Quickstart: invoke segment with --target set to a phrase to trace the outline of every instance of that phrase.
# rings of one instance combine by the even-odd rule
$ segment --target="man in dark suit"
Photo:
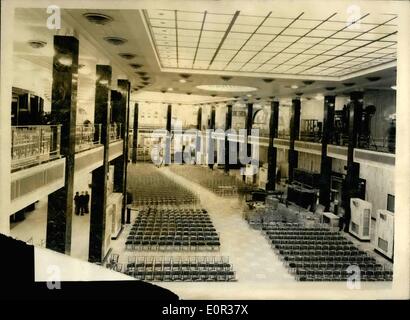
[[[81,217],[82,216],[84,215],[85,207],[85,196],[84,191],[82,191],[80,196],[79,197],[80,213]]]
[[[85,191],[84,202],[84,211],[87,215],[89,212],[89,206],[90,196],[88,192],[89,191]]]
[[[79,192],[76,192],[74,199],[75,209],[75,214],[78,215],[80,214],[80,197]]]

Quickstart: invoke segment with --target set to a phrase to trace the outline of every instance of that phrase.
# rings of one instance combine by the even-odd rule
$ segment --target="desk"
[[[310,210],[312,210],[315,206],[317,198],[316,191],[316,189],[310,189],[304,188],[300,186],[294,185],[289,185],[288,188],[287,201],[292,202],[299,206],[307,209],[310,205]]]
[[[339,216],[336,215],[330,212],[323,212],[322,217],[322,221],[327,224],[331,227],[338,227],[339,225]]]

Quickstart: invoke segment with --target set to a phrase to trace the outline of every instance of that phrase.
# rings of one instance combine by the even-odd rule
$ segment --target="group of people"
[[[89,206],[90,196],[88,192],[89,191],[82,191],[81,194],[78,192],[77,191],[74,198],[75,208],[75,214],[83,216],[84,214],[88,214],[89,212]]]

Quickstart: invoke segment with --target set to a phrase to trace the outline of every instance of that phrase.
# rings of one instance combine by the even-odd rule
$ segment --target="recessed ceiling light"
[[[111,17],[110,16],[98,13],[86,13],[82,15],[89,21],[89,22],[100,25],[104,25],[109,23],[113,21],[114,19]]]
[[[195,87],[201,90],[212,91],[231,92],[248,92],[255,91],[258,89],[254,87],[241,86],[237,85],[200,85]]]
[[[129,60],[130,60],[136,57],[136,55],[131,53],[119,53],[118,55],[123,58]]]
[[[131,67],[135,69],[138,69],[142,67],[144,65],[138,64],[130,64]]]
[[[180,79],[179,82],[181,83],[185,83],[188,81],[184,79]]]
[[[175,90],[171,87],[170,87],[166,90],[171,91]]]
[[[314,83],[316,81],[310,80],[306,80],[302,82],[306,85],[310,85]]]
[[[352,82],[350,83],[343,83],[344,86],[349,87],[353,86],[356,84]]]
[[[291,85],[292,90],[293,89],[297,89],[299,87],[296,85]]]
[[[128,40],[124,39],[125,38],[115,37],[104,37],[104,40],[113,45],[115,45],[117,46],[125,44]]]
[[[31,40],[27,42],[29,43],[28,44],[33,48],[37,49],[45,47],[47,44],[47,42],[40,40]]]
[[[373,82],[377,81],[381,79],[381,77],[367,77],[368,80],[372,82]]]
[[[245,95],[248,97],[252,97],[252,95],[250,94]]]

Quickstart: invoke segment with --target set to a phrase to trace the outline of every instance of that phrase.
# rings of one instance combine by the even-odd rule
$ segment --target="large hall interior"
[[[406,26],[400,4],[380,1],[379,7],[365,1],[357,5],[337,0],[332,6],[309,1],[220,1],[121,1],[121,6],[109,1],[84,1],[79,8],[65,2],[49,7],[32,2],[29,7],[11,3],[5,23],[11,41],[2,47],[2,73],[7,72],[8,78],[2,82],[1,150],[11,150],[1,159],[0,232],[35,246],[42,265],[60,260],[68,279],[84,279],[83,271],[103,279],[137,279],[169,289],[185,299],[249,299],[282,298],[300,294],[309,298],[324,297],[326,292],[350,292],[353,284],[381,296],[390,291],[398,276],[396,264],[406,247],[397,247],[397,219],[408,219],[396,187],[403,177],[396,174],[401,144],[399,118],[407,104],[399,104],[398,91],[406,98],[406,68],[398,69],[398,62],[410,59],[400,55],[400,30]],[[48,276],[38,268],[37,279]]]

